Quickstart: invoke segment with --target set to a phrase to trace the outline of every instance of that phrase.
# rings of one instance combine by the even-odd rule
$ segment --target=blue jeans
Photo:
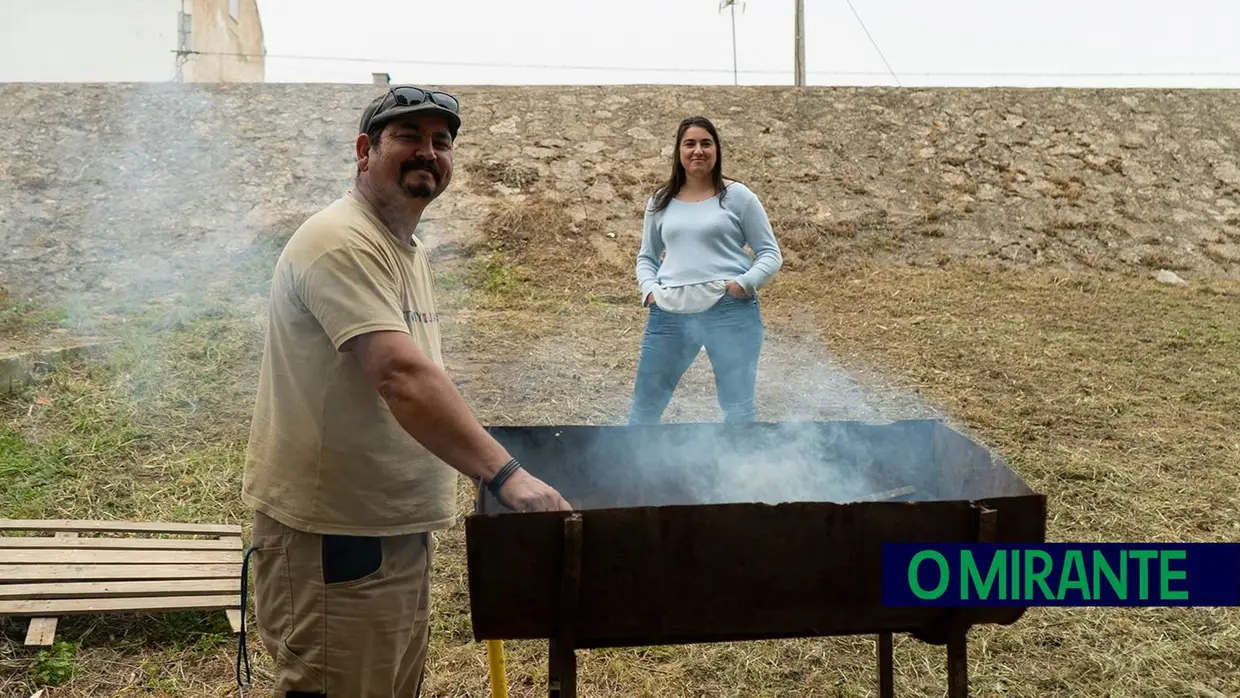
[[[713,369],[717,397],[726,422],[755,421],[754,397],[758,360],[764,337],[764,328],[757,298],[738,298],[725,294],[717,304],[700,313],[678,314],[651,307],[643,339],[628,424],[655,424],[660,422],[680,380],[704,346]]]

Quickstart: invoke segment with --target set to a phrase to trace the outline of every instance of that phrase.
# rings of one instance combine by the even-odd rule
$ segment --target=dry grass
[[[482,240],[473,249],[471,286],[490,293],[492,302],[502,297],[506,302],[518,297],[530,300],[537,296],[573,294],[584,295],[620,292],[623,277],[631,262],[625,257],[606,254],[615,246],[605,244],[600,221],[587,217],[580,212],[574,217],[574,203],[553,192],[539,192],[500,200],[493,204],[481,223]]]
[[[1003,452],[1031,485],[1050,496],[1052,539],[1222,541],[1240,536],[1240,338],[1235,321],[1237,285],[1165,287],[1146,281],[974,270],[860,269],[842,273],[820,268],[813,273],[790,271],[763,298],[770,341],[760,377],[760,418],[901,416],[938,410]],[[0,509],[6,516],[159,518],[246,523],[237,493],[261,335],[261,312],[226,298],[203,298],[199,306],[175,305],[123,326],[118,344],[103,364],[69,366],[0,405]],[[610,423],[624,419],[644,316],[632,297],[606,304],[576,285],[553,288],[536,280],[486,286],[486,265],[443,272],[453,279],[446,331],[450,369],[484,421],[497,424]],[[1178,696],[1240,693],[1240,618],[1235,609],[1039,609],[1009,628],[975,628],[969,650],[974,696]],[[20,644],[26,623],[6,620],[0,647],[0,696],[26,696],[66,661],[76,671],[52,696],[233,696],[234,646],[222,614],[186,614],[155,618],[85,618],[62,621],[60,637],[68,643],[42,657]],[[585,696],[874,696],[874,639],[860,637],[581,652],[581,689]],[[429,696],[485,696],[487,657],[470,633],[462,527],[441,534],[434,576],[434,640],[430,659]],[[943,650],[898,637],[896,645],[897,686],[903,695],[942,695],[945,677]],[[507,642],[511,696],[545,696],[544,643]],[[672,419],[716,418],[708,372],[700,360],[674,401]],[[517,264],[548,276],[564,274],[565,259],[534,269],[517,244],[505,250]],[[258,687],[268,659],[252,642]],[[607,277],[611,288],[624,289],[627,270]],[[469,511],[468,488],[462,484],[461,513]]]

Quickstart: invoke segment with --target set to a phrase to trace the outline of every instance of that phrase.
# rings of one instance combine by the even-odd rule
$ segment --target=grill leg
[[[563,562],[561,581],[560,614],[558,631],[549,640],[549,661],[548,686],[550,698],[577,698],[577,670],[575,648],[578,595],[580,589],[583,521],[580,513],[572,513],[563,521]]]
[[[564,647],[558,640],[552,639],[549,644],[549,698],[577,698],[576,663],[575,651],[570,647]]]
[[[968,668],[967,657],[967,629],[962,629],[951,633],[948,638],[947,648],[949,689],[947,698],[968,698],[969,694]]]
[[[878,644],[879,674],[879,698],[894,698],[893,636],[890,632],[879,633]]]

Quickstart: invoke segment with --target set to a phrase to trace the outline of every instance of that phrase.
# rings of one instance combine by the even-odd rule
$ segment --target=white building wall
[[[0,82],[121,82],[170,81],[175,78],[178,35],[178,14],[182,5],[181,0],[0,0]]]

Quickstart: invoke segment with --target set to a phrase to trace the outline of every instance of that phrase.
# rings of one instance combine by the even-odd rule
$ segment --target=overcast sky
[[[601,0],[535,0],[523,3],[487,0],[258,0],[265,33],[268,82],[371,82],[371,72],[388,72],[394,81],[439,85],[490,84],[605,84],[630,83],[733,84],[732,17],[713,0],[629,0],[610,4]],[[1230,0],[850,0],[805,0],[807,83],[815,85],[953,85],[1240,87],[1240,1]],[[740,84],[793,84],[794,0],[749,0],[735,11],[736,51]]]

